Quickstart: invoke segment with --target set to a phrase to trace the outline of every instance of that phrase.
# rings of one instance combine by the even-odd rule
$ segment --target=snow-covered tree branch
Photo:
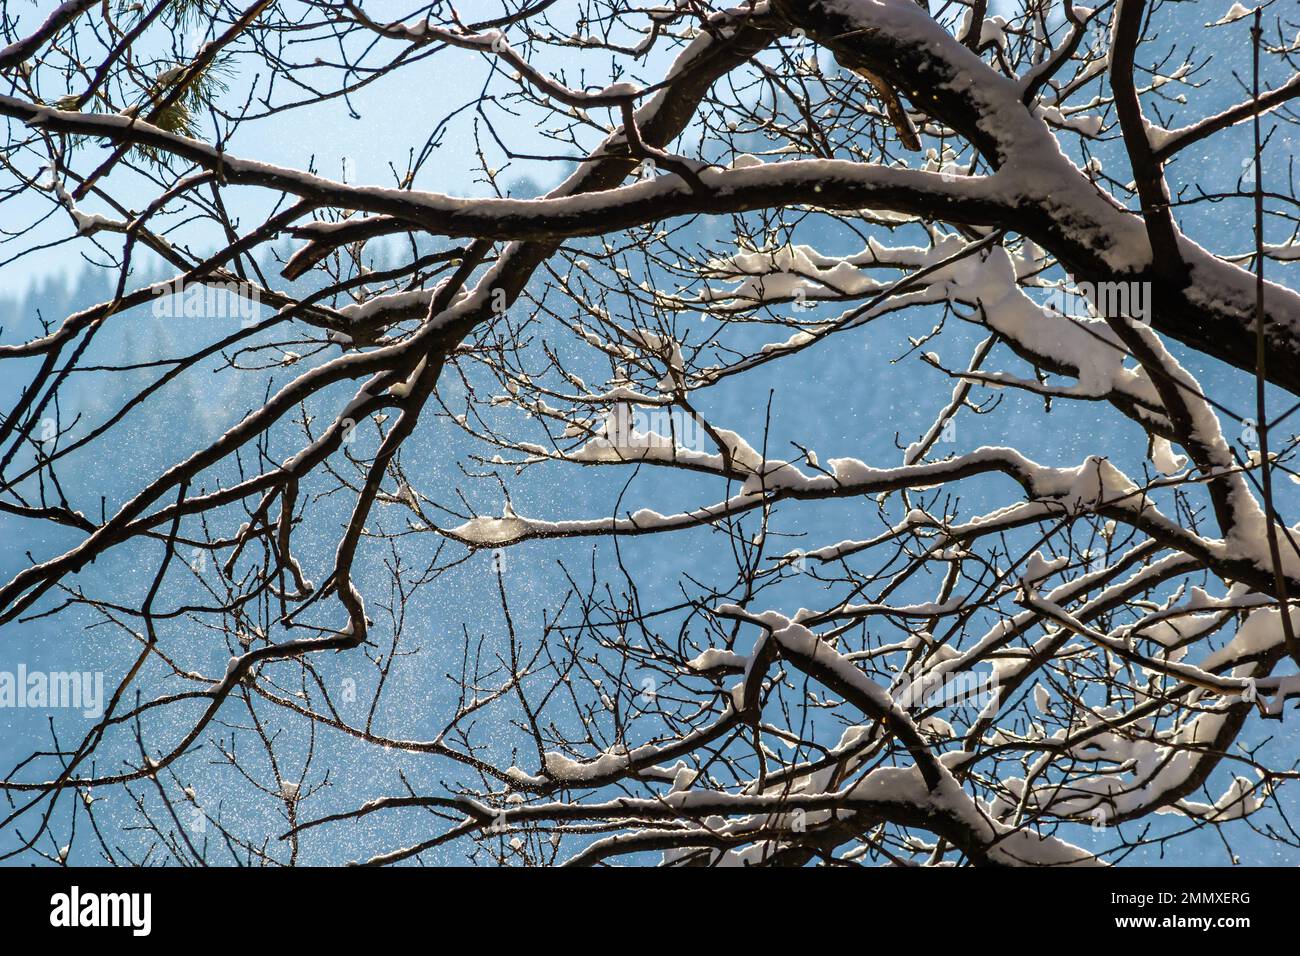
[[[132,4],[69,2],[42,14],[6,3],[1,20],[0,268],[17,276],[33,262],[86,263],[97,279],[93,299],[25,313],[0,331],[0,536],[0,707],[49,709],[56,671],[107,681],[99,705],[23,726],[0,778],[0,859],[123,863],[437,862],[714,865],[1105,865],[1200,845],[1244,863],[1296,858],[1294,708],[1300,693],[1300,495],[1294,417],[1300,409],[1300,216],[1292,174],[1300,67],[1295,11],[1122,0],[1087,8],[1056,0],[747,0],[743,3],[516,0],[407,8],[366,0],[153,0]],[[22,671],[49,673],[38,705]]]

